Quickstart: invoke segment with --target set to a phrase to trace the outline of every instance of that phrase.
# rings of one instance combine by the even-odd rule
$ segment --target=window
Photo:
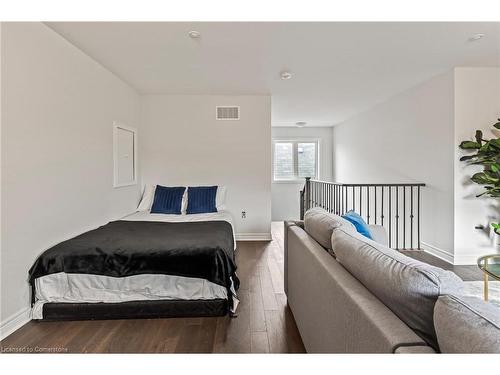
[[[274,175],[273,177],[274,181],[293,181],[300,180],[306,177],[318,178],[318,141],[304,140],[278,141],[278,140],[273,141]]]

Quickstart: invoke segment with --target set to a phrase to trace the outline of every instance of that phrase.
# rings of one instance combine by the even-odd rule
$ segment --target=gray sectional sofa
[[[464,282],[453,273],[415,260],[387,247],[387,236],[381,226],[370,226],[374,241],[359,234],[351,223],[316,207],[306,212],[304,222],[285,222],[285,289],[290,307],[307,351],[313,353],[433,353],[437,352],[458,353],[500,353],[500,309],[479,299],[460,297]]]

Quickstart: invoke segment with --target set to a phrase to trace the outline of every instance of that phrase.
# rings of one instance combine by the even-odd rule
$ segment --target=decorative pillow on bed
[[[157,184],[154,196],[154,200],[151,209],[151,213],[174,214],[181,214],[182,202],[183,194],[184,196],[185,187],[165,187]]]
[[[155,193],[156,187],[156,185],[152,185],[148,184],[149,185],[145,185],[143,195],[138,207],[137,206],[137,211],[148,211],[151,209]]]
[[[217,186],[201,186],[199,187],[188,187],[187,194],[188,195],[187,214],[193,214],[206,213],[217,212],[216,200],[217,190]]]
[[[216,199],[216,203],[217,211],[220,211],[228,209],[227,208],[225,203],[226,197],[226,186],[218,186],[217,189]]]

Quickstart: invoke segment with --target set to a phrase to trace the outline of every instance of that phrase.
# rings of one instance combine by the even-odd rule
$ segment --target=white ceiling
[[[500,23],[237,23],[105,22],[58,22],[47,24],[53,29],[125,81],[141,93],[196,94],[272,94],[272,118],[274,126],[287,126],[299,121],[307,121],[309,126],[332,126],[387,99],[391,96],[455,66],[500,66]],[[280,79],[280,71],[287,69],[293,73],[293,78],[286,81]],[[201,38],[193,41],[187,34],[191,30],[201,31]],[[475,42],[467,41],[471,36],[478,33],[487,34],[484,38]]]

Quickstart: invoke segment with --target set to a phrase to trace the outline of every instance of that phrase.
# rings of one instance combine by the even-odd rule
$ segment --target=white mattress
[[[71,303],[94,303],[103,302],[107,303],[146,300],[199,299],[205,300],[227,298],[227,288],[203,279],[157,274],[147,274],[124,277],[114,277],[86,274],[67,274],[63,272],[40,277],[35,280],[36,302],[32,309],[32,319],[43,319],[43,305],[48,302]],[[227,221],[232,225],[234,239],[234,227],[232,217],[227,211],[212,213],[185,215],[152,214],[147,211],[140,211],[127,216],[121,220],[134,221],[187,222],[198,221]],[[235,290],[231,286],[234,302],[234,312],[238,303]]]

